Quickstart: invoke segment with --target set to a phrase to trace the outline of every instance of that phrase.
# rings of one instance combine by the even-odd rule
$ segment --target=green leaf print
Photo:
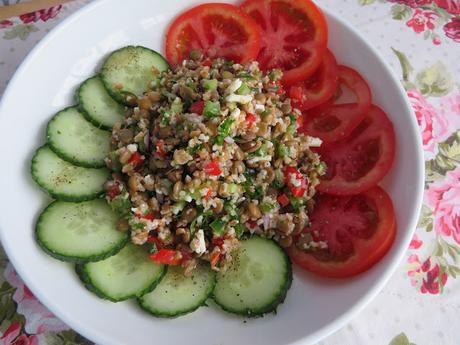
[[[433,227],[433,211],[427,206],[422,204],[422,208],[419,220],[417,227],[423,228],[428,232],[432,231]]]
[[[406,20],[410,18],[412,13],[412,9],[408,6],[400,4],[396,4],[391,7],[391,10],[392,18],[396,20]]]
[[[408,338],[404,333],[400,333],[400,334],[393,338],[389,344],[390,345],[415,345],[415,344],[410,342]]]
[[[376,1],[374,0],[359,0],[359,4],[362,6],[373,4]]]
[[[403,79],[404,82],[409,82],[410,78],[410,73],[414,70],[405,54],[400,51],[399,51],[392,47],[392,51],[394,52],[398,59],[400,63],[402,69]]]
[[[453,82],[450,75],[447,70],[444,64],[440,62],[438,62],[432,66],[425,69],[418,73],[416,77],[416,85],[418,90],[425,96],[432,96],[437,97],[444,96],[452,90],[453,86]]]
[[[31,24],[18,24],[13,27],[9,30],[5,31],[3,37],[4,39],[11,40],[17,38],[21,39],[23,41],[27,39],[31,32],[35,32],[39,30],[38,29],[35,25]]]

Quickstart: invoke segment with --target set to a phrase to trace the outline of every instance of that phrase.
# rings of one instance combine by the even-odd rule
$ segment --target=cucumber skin
[[[47,188],[42,184],[33,167],[33,164],[40,149],[41,149],[48,145],[46,144],[37,149],[32,159],[31,170],[31,174],[34,181],[39,185],[41,189],[48,193],[51,197],[57,200],[73,202],[89,201],[101,197],[105,194],[103,189],[99,192],[97,192],[90,194],[78,196],[72,196],[64,195],[59,193],[55,193]],[[107,177],[108,179],[110,175],[108,173]]]
[[[286,252],[273,240],[271,240],[279,249],[283,254],[288,269],[285,276],[285,285],[281,287],[279,297],[273,301],[269,304],[259,308],[255,309],[247,309],[243,311],[231,309],[220,304],[218,302],[213,295],[211,296],[214,302],[223,310],[230,313],[252,318],[258,317],[262,317],[266,314],[273,312],[277,313],[276,312],[277,307],[282,303],[283,303],[292,284],[293,277],[292,270],[292,265],[290,260]]]
[[[83,264],[75,264],[75,271],[80,279],[88,290],[96,295],[101,298],[113,302],[118,302],[127,300],[132,298],[139,297],[154,290],[156,286],[160,283],[166,273],[166,267],[163,267],[162,273],[154,282],[139,293],[127,296],[121,299],[115,299],[108,296],[98,288],[94,286]]]
[[[56,147],[49,133],[50,129],[50,124],[56,119],[56,115],[67,110],[71,108],[76,108],[84,117],[87,121],[94,125],[94,122],[88,121],[87,117],[84,112],[82,112],[78,106],[72,105],[74,106],[69,106],[61,110],[52,117],[49,121],[47,125],[46,134],[47,143],[50,149],[58,156],[62,159],[72,164],[80,167],[89,168],[100,168],[105,167],[105,163],[103,162],[99,164],[90,164],[78,161],[67,155]],[[99,129],[103,129],[96,125]]]
[[[81,91],[84,87],[87,81],[93,78],[100,78],[102,82],[102,80],[101,75],[97,74],[96,75],[86,80],[81,84],[76,93],[75,97],[78,103],[78,109],[82,114],[88,122],[92,123],[97,128],[109,131],[112,131],[112,127],[103,125],[90,116],[87,111],[83,108],[83,104],[85,103],[82,99],[81,95]],[[114,99],[116,102],[120,104],[118,100]],[[103,83],[103,84],[105,88],[105,84]]]
[[[117,244],[117,246],[103,253],[95,255],[85,258],[71,256],[67,256],[62,254],[56,253],[53,251],[48,249],[45,243],[40,239],[39,230],[42,217],[48,210],[57,201],[53,201],[43,210],[38,219],[36,224],[35,231],[35,237],[37,242],[44,252],[56,259],[66,262],[79,263],[83,263],[99,261],[107,258],[114,255],[120,251],[126,244],[129,240],[129,236],[127,234],[124,240]]]
[[[209,297],[211,297],[213,291],[216,284],[216,273],[212,271],[212,284],[207,292],[206,296],[200,303],[193,307],[187,310],[177,313],[171,314],[173,313],[166,313],[152,310],[143,304],[141,299],[138,296],[137,301],[141,308],[148,313],[156,317],[173,319],[193,312],[202,306],[205,306],[207,301]],[[165,270],[166,275],[167,270]]]
[[[113,54],[118,53],[118,52],[127,48],[136,48],[136,49],[140,48],[144,50],[146,50],[154,54],[159,56],[161,59],[165,61],[166,65],[170,68],[170,66],[166,59],[159,53],[153,50],[143,46],[138,46],[128,45],[130,46],[125,46],[111,52],[107,57],[104,62],[104,64],[101,70],[100,77],[103,84],[110,96],[119,103],[126,106],[129,106],[126,102],[124,97],[119,93],[113,91],[111,87],[107,85],[109,84],[104,75],[104,69],[105,61],[107,61]]]

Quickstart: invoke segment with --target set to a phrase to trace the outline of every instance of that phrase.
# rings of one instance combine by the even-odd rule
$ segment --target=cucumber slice
[[[117,122],[122,122],[125,115],[125,107],[114,100],[109,94],[105,88],[101,80],[98,76],[95,76],[82,83],[77,93],[77,97],[79,101],[79,105],[86,118],[96,126],[101,128],[110,130]]]
[[[216,285],[213,294],[214,301],[226,311],[247,316],[256,316],[276,310],[277,306],[283,302],[292,281],[292,272],[290,260],[282,249],[275,241],[259,237],[254,237],[242,242],[239,249],[233,254],[233,258],[225,272],[218,272]]]
[[[129,243],[117,254],[102,261],[87,263],[83,265],[77,265],[76,270],[80,277],[89,289],[101,297],[116,302],[128,299],[134,297],[139,297],[153,290],[166,272],[164,265],[155,263],[150,260],[148,252],[141,247]]]
[[[152,67],[161,72],[170,68],[165,59],[158,53],[145,47],[139,46],[127,46],[114,51],[104,62],[101,72],[101,79],[105,87],[111,96],[119,102],[130,105],[126,98],[131,95],[139,97],[150,88],[152,82],[158,79],[158,75],[152,74]]]
[[[185,277],[182,268],[178,266],[168,266],[167,273],[155,289],[151,292],[142,296],[138,300],[141,307],[148,312],[158,317],[175,317],[192,312],[203,305],[212,292],[215,284],[215,274],[207,264],[201,263],[197,267],[193,272],[191,277]]]
[[[79,203],[59,201],[54,201],[41,213],[36,226],[36,237],[39,244],[48,254],[60,260],[80,263],[101,260],[115,254],[125,245],[129,238],[127,233],[120,232],[116,228],[118,217],[111,209],[105,200],[99,199]]]
[[[79,167],[59,158],[46,144],[37,150],[32,160],[32,176],[35,181],[54,198],[67,201],[81,201],[94,199],[103,193],[103,187],[109,176],[109,172],[106,168],[96,169]]]
[[[63,159],[76,165],[91,168],[97,168],[105,166],[104,158],[109,155],[110,147],[111,133],[107,131],[99,129],[85,119],[82,113],[75,107],[69,107],[57,113],[48,124],[47,131],[47,135],[49,147],[59,156]]]

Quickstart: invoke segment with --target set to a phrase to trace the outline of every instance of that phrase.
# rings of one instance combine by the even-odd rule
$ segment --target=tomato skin
[[[328,37],[327,24],[324,16],[319,8],[310,0],[246,0],[241,4],[241,8],[250,15],[261,28],[261,47],[257,59],[262,70],[269,70],[277,67],[284,71],[282,80],[285,87],[289,86],[311,76],[320,64],[326,50]],[[283,29],[279,28],[283,25]]]
[[[156,153],[160,158],[165,159],[166,157],[166,153],[164,147],[164,140],[160,139],[157,142],[155,147]]]
[[[339,69],[334,55],[328,50],[327,50],[320,65],[313,75],[302,81],[291,86],[289,90],[289,97],[291,98],[293,106],[303,111],[313,108],[322,104],[331,98],[336,91],[338,84]]]
[[[150,259],[155,262],[158,263],[168,265],[178,265],[180,264],[182,260],[182,256],[178,251],[171,249],[160,249],[155,253],[151,255],[150,254]]]
[[[326,162],[327,168],[326,175],[321,177],[321,183],[317,186],[317,190],[323,192],[338,195],[350,195],[362,192],[371,188],[381,181],[391,168],[394,160],[396,150],[395,135],[393,125],[384,112],[378,107],[373,105],[368,112],[364,119],[346,139],[336,143],[324,144],[316,150],[320,155],[322,160]]]
[[[353,244],[354,250],[353,255],[344,260],[320,260],[312,254],[298,249],[295,244],[288,248],[288,253],[292,260],[304,269],[321,276],[333,278],[347,278],[361,273],[367,270],[373,266],[384,257],[391,247],[396,235],[396,222],[394,210],[391,199],[385,191],[377,186],[359,195],[374,205],[377,211],[378,223],[375,230],[370,238],[361,238],[357,237],[353,238]],[[332,213],[331,218],[334,222],[341,221]],[[335,197],[338,198],[350,198],[348,197]]]
[[[365,116],[371,105],[372,97],[371,91],[365,79],[355,70],[345,66],[338,66],[339,78],[339,83],[347,86],[355,95],[357,99],[356,103],[336,104],[327,102],[323,105],[307,110],[304,114],[304,125],[299,131],[318,138],[327,143],[338,141],[347,137]]]
[[[223,3],[209,3],[196,6],[182,13],[172,21],[166,35],[165,54],[169,63],[174,66],[179,64],[188,57],[192,49],[200,49],[206,57],[212,58],[221,57],[240,63],[244,63],[253,60],[257,57],[260,47],[260,29],[250,16],[234,5]],[[206,59],[208,66],[211,61]]]

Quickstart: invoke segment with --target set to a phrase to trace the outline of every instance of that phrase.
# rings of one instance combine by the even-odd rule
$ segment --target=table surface
[[[382,292],[350,324],[316,345],[381,345],[442,345],[459,344],[458,335],[460,307],[460,282],[456,278],[460,273],[460,28],[460,0],[317,0],[324,6],[341,16],[357,28],[380,52],[404,85],[418,121],[422,135],[426,164],[426,186],[423,209],[416,233],[399,268]],[[0,345],[16,344],[51,345],[92,344],[53,316],[32,294],[16,274],[4,253],[0,250],[0,309]],[[0,21],[0,96],[16,68],[30,50],[52,28],[70,14],[85,5],[89,1],[77,0],[66,4]],[[0,0],[0,6],[16,3],[21,0]]]

